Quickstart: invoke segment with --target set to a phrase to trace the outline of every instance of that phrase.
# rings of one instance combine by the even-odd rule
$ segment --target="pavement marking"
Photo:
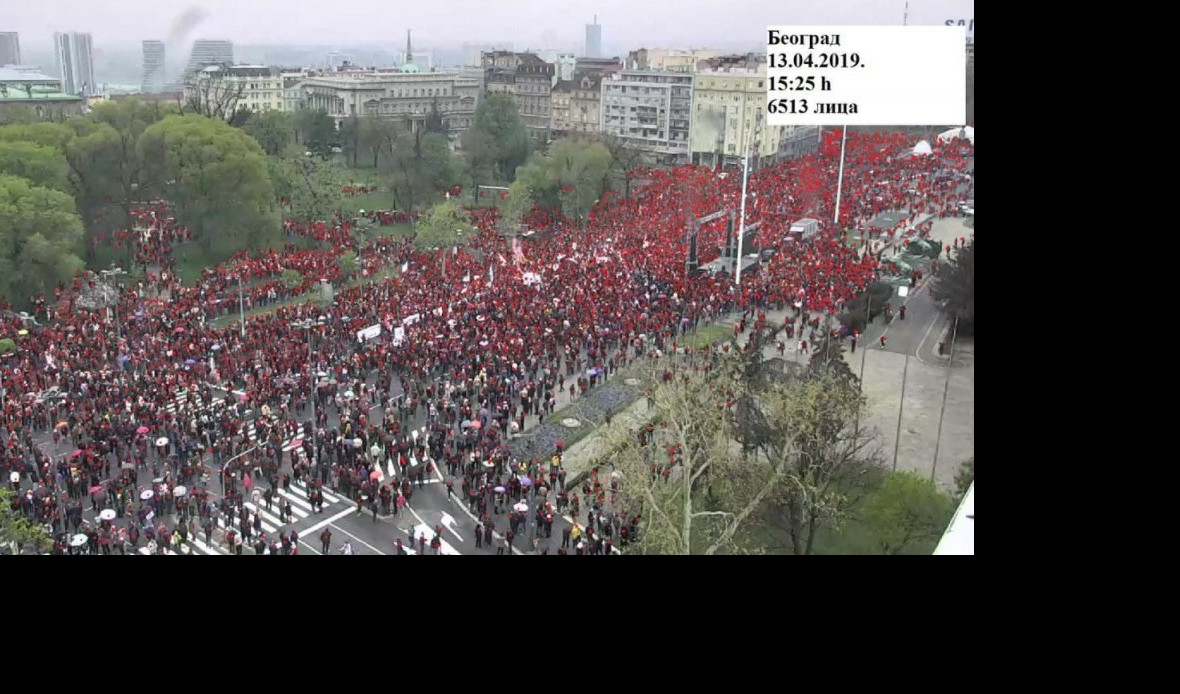
[[[441,517],[441,524],[458,539],[462,541],[461,536],[456,532],[452,526],[456,522],[454,518],[445,512],[442,512]]]
[[[300,533],[301,537],[307,536],[323,527],[331,524],[340,519],[358,511],[354,505],[349,505],[345,509],[326,519],[322,520],[311,526],[305,529]]]
[[[941,312],[935,304],[936,311],[934,317],[923,338],[920,342],[916,350],[916,355],[919,362],[927,365],[931,365],[921,358],[921,352],[935,325],[939,323],[942,316]]]
[[[453,496],[449,499],[454,503],[469,517],[478,524],[479,520],[474,514],[470,512],[464,504],[460,502],[458,498]],[[515,554],[521,555],[525,554],[513,544],[511,548]],[[493,531],[493,538],[498,539],[503,537],[499,532]]]
[[[333,524],[331,527],[347,535],[380,555],[385,555],[386,553],[373,546],[362,539]]]
[[[433,530],[423,522],[413,527],[412,533],[410,529],[403,529],[410,537],[412,542],[420,534],[426,537],[428,546],[433,541],[435,534]],[[444,555],[461,555],[461,553],[448,543],[440,538],[440,553]]]

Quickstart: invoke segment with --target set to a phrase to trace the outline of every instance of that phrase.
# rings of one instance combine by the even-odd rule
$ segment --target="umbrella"
[[[151,430],[147,427],[145,426],[141,426],[136,429],[136,434],[142,435],[147,433]]]
[[[196,363],[195,359],[189,358],[184,361],[184,364],[190,366]]]
[[[135,465],[133,463],[127,462],[126,463],[122,463],[120,467],[125,470],[131,470],[135,469]]]
[[[154,492],[151,490],[144,490],[140,495],[141,500],[150,500],[154,496]]]
[[[28,334],[28,330],[26,329],[22,329],[17,332],[18,336],[27,336]]]
[[[99,517],[102,520],[106,521],[110,521],[115,519],[117,514],[113,509],[105,509],[100,512]]]
[[[528,505],[524,502],[519,502],[513,506],[513,509],[521,513],[527,513],[528,509]]]
[[[173,488],[173,495],[177,497],[181,497],[187,495],[187,487],[180,485]]]
[[[345,392],[344,397],[350,399],[355,397],[355,395],[353,391],[350,390]]]
[[[533,486],[534,483],[532,479],[525,475],[520,481],[521,485],[527,488]]]
[[[62,421],[57,423],[56,428],[63,429],[68,429],[68,423],[64,421]]]
[[[305,441],[301,438],[295,438],[290,442],[290,446],[293,448],[301,447]]]
[[[375,470],[370,473],[369,479],[370,477],[370,480],[377,480],[381,479],[381,474],[379,471]]]
[[[103,487],[100,485],[93,485],[89,490],[89,494],[95,494],[99,492],[103,491]]]
[[[88,537],[84,534],[79,533],[79,534],[74,535],[70,541],[70,545],[73,547],[80,547],[86,545],[88,541]]]
[[[362,447],[363,443],[362,439],[358,438],[355,438],[352,443],[353,443],[354,448],[358,448],[358,449]]]
[[[83,452],[81,449],[77,449],[71,453],[71,458],[75,458],[81,456]]]
[[[505,487],[501,486],[497,486],[493,488],[496,493],[503,493],[506,491]]]
[[[480,421],[472,421],[471,424],[471,428],[478,430],[482,427],[482,425]]]
[[[181,334],[185,332],[185,330],[184,326],[179,326],[173,331],[177,334]]]
[[[156,445],[162,447],[168,445],[169,442],[167,437],[161,437],[156,440]]]

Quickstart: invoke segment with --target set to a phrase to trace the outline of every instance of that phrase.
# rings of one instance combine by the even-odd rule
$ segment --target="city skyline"
[[[415,28],[422,48],[456,47],[465,42],[504,42],[549,48],[582,47],[585,43],[585,26],[595,20],[604,29],[603,53],[615,53],[642,47],[684,47],[764,45],[763,31],[768,24],[902,24],[942,24],[949,19],[973,19],[974,0],[910,0],[907,12],[906,0],[801,0],[786,7],[776,0],[748,0],[735,6],[692,0],[648,0],[642,3],[614,0],[578,3],[555,17],[546,16],[525,0],[505,0],[490,14],[481,0],[457,0],[427,7],[399,0],[356,0],[325,15],[321,4],[306,0],[259,0],[246,4],[231,0],[206,0],[187,6],[179,4],[162,13],[144,0],[97,2],[90,0],[58,0],[50,4],[24,4],[7,8],[2,31],[18,31],[25,47],[37,50],[51,47],[52,35],[65,29],[92,34],[96,43],[106,47],[138,47],[144,39],[158,38],[186,53],[195,39],[213,38],[258,45],[304,44],[321,45],[400,44],[406,28]],[[69,17],[69,27],[63,26],[63,17]]]

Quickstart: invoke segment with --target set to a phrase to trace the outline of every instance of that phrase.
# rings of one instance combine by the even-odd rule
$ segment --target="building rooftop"
[[[50,76],[40,72],[40,68],[32,66],[14,65],[7,65],[0,68],[0,82],[12,83],[17,82],[22,83],[26,82],[43,83],[55,83],[60,84],[60,78]]]
[[[60,91],[60,87],[54,87],[43,85],[28,84],[24,86],[11,86],[0,82],[0,102],[6,103],[11,102],[29,102],[50,101],[81,102],[85,99],[78,95],[70,94]]]

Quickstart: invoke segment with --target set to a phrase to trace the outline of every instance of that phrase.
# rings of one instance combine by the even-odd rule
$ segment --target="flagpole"
[[[838,180],[838,184],[835,211],[833,223],[834,229],[838,228],[839,222],[841,195],[842,197],[842,183],[845,161],[845,154],[847,134],[847,124],[843,128],[843,132]]]
[[[743,162],[743,173],[739,223],[737,253],[735,275],[735,286],[740,286],[743,242],[746,214],[746,198],[747,192],[750,142],[747,142],[747,146],[745,156]]]

